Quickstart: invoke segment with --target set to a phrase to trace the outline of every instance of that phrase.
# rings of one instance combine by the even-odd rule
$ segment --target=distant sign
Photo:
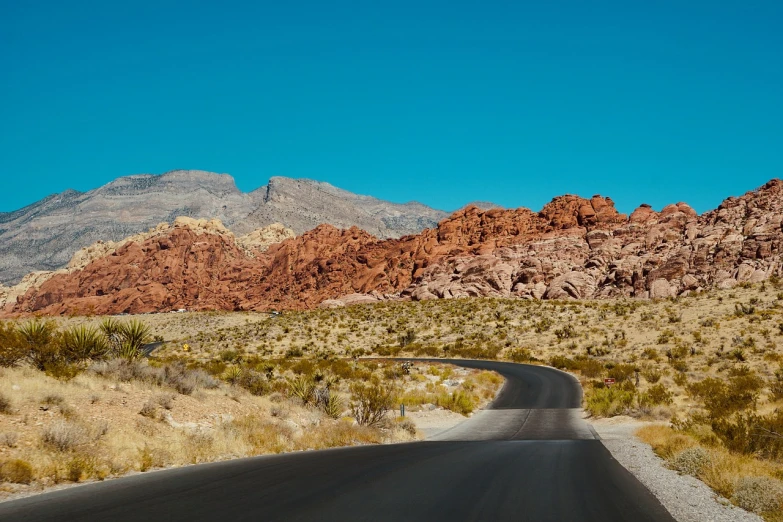
[[[604,378],[604,383],[607,387],[612,385],[616,382],[614,378],[606,378],[605,380]]]

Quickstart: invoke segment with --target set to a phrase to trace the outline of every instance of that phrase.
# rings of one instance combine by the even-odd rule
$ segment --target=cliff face
[[[358,302],[354,294],[364,294],[369,299],[404,297],[418,299],[470,296],[515,296],[525,298],[564,299],[618,296],[662,298],[712,286],[729,287],[743,281],[760,281],[780,272],[783,207],[782,181],[775,179],[758,190],[724,201],[718,209],[699,216],[685,203],[667,206],[659,212],[643,205],[628,217],[617,213],[610,198],[557,197],[537,214],[527,209],[508,210],[467,207],[419,234],[384,241],[356,227],[342,231],[328,224],[250,255],[222,232],[199,235],[185,227],[119,249],[70,274],[59,274],[31,290],[6,309],[15,313],[38,312],[49,314],[85,312],[106,313],[161,311],[180,308],[237,310],[298,309],[314,307],[327,300],[331,306],[347,295],[347,302]]]
[[[278,222],[300,234],[325,222],[340,227],[358,226],[382,238],[390,238],[418,232],[437,223],[446,213],[415,203],[401,205],[351,193],[321,182],[275,177],[267,185],[249,193],[240,192],[231,176],[200,171],[175,171],[158,176],[137,175],[120,178],[100,188],[84,193],[69,191],[52,196],[18,211],[0,214],[0,284],[14,284],[31,271],[50,271],[65,268],[75,251],[100,241],[116,241],[145,231],[161,222],[172,222],[177,218],[218,219],[236,234],[243,234]]]

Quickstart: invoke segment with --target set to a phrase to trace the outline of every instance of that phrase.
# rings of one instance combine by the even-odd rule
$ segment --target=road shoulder
[[[607,419],[585,419],[600,437],[602,442],[616,460],[631,473],[654,494],[678,522],[763,522],[760,517],[733,505],[726,499],[718,495],[702,482],[692,476],[683,475],[665,466],[665,462],[655,454],[650,446],[637,439],[634,435],[635,431],[649,423],[628,417],[615,417]]]

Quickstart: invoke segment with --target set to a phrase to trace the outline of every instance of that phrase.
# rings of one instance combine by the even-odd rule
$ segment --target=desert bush
[[[17,432],[7,432],[0,435],[0,444],[9,448],[13,448],[16,447],[19,437]]]
[[[154,419],[157,418],[157,408],[155,403],[151,401],[147,401],[142,407],[139,414],[145,417]]]
[[[56,324],[52,321],[48,321],[32,320],[19,327],[19,334],[22,339],[27,357],[31,364],[38,369],[43,371],[49,366],[59,363],[62,359],[62,354],[61,347],[58,341]]]
[[[398,427],[412,436],[416,436],[417,432],[416,426],[414,422],[409,419],[405,417],[397,418],[397,427]]]
[[[11,401],[5,396],[1,394],[0,395],[0,413],[6,414],[10,414],[12,409]]]
[[[350,407],[352,415],[358,424],[362,426],[376,426],[383,423],[387,412],[393,407],[396,395],[396,391],[390,386],[385,386],[375,383],[366,384],[362,383],[354,383],[351,387],[352,399]]]
[[[26,349],[18,329],[12,323],[0,322],[0,367],[10,367],[14,366],[24,358],[26,354]]]
[[[634,373],[636,369],[633,365],[625,364],[618,364],[608,370],[608,377],[615,379],[617,383],[624,381],[629,380]]]
[[[699,447],[692,447],[675,454],[671,461],[672,467],[676,470],[695,477],[699,477],[704,468],[709,465],[711,461],[709,452],[703,448]]]
[[[31,465],[26,461],[19,459],[13,459],[0,462],[0,482],[7,482],[23,484],[31,484],[33,477],[33,470]]]
[[[634,391],[628,391],[624,390],[619,387],[609,387],[605,388],[593,388],[586,396],[586,409],[594,416],[602,416],[609,417],[628,413],[632,408],[635,395]]]
[[[654,386],[650,387],[647,391],[640,395],[639,400],[640,405],[645,406],[668,405],[673,403],[673,394],[667,390],[667,388],[662,384],[657,384]]]
[[[89,440],[89,436],[87,430],[82,426],[73,422],[67,421],[60,421],[47,427],[42,431],[41,438],[44,445],[61,452],[71,451],[82,445],[86,444]]]
[[[253,370],[243,370],[239,375],[235,382],[235,384],[241,387],[249,392],[253,395],[260,396],[266,394],[269,390],[269,384],[263,375]]]
[[[517,348],[508,352],[508,357],[511,361],[520,363],[535,360],[531,352],[528,348]]]
[[[198,369],[191,370],[186,368],[184,364],[180,363],[175,363],[163,367],[163,382],[167,385],[172,387],[179,393],[185,395],[190,395],[195,391],[202,388],[212,389],[218,387],[218,381],[202,370]]]
[[[658,370],[654,368],[647,368],[642,370],[641,374],[649,384],[655,384],[659,382],[663,374]]]
[[[466,416],[473,412],[476,406],[474,398],[468,393],[460,390],[456,390],[450,394],[443,394],[438,397],[437,405],[444,408]]]
[[[767,512],[771,512],[780,510],[783,503],[783,482],[767,477],[743,477],[738,480],[734,488],[734,494],[731,499],[735,504],[749,511],[761,514]]]
[[[102,323],[100,328],[104,335],[110,351],[115,357],[121,358],[132,361],[141,358],[143,354],[142,347],[151,340],[150,331],[149,327],[140,321],[134,320],[124,323],[112,318],[107,318]]]

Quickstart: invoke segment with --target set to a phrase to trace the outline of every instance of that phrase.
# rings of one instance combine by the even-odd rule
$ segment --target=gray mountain
[[[134,175],[120,178],[102,187],[83,193],[71,190],[47,198],[14,212],[0,213],[0,284],[14,284],[30,271],[64,268],[75,251],[99,240],[119,240],[180,216],[199,218],[217,218],[238,235],[276,222],[283,224],[300,234],[326,222],[343,229],[355,225],[380,238],[388,238],[417,233],[436,224],[449,214],[415,202],[398,204],[352,193],[319,181],[273,177],[267,185],[248,193],[238,190],[231,176],[200,171],[174,171],[161,175]]]

